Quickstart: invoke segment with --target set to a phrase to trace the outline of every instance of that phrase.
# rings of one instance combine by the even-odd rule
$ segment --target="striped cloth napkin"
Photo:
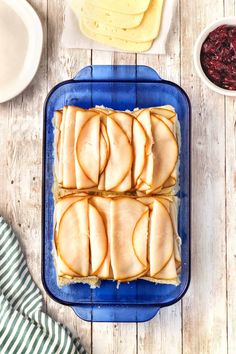
[[[42,311],[42,295],[33,280],[28,270],[26,262],[18,241],[12,230],[7,224],[1,216],[0,219],[0,354],[7,354],[70,354],[74,353],[87,354],[78,339],[74,339],[68,329],[64,326],[53,320]]]

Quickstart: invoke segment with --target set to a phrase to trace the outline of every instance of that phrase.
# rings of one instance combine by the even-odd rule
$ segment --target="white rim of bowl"
[[[200,77],[205,84],[212,90],[222,95],[229,96],[236,96],[236,90],[228,90],[220,87],[215,84],[207,77],[202,68],[202,66],[200,60],[201,49],[203,44],[205,40],[209,34],[211,32],[219,26],[224,24],[233,25],[233,21],[234,22],[236,27],[236,16],[232,16],[228,17],[223,17],[219,19],[216,21],[210,23],[199,35],[195,43],[194,48],[194,65],[199,77]],[[232,23],[228,22],[232,21]]]
[[[27,55],[29,57],[27,62],[32,64],[29,68],[27,65],[27,70],[23,69],[25,74],[19,85],[10,93],[4,93],[0,95],[0,103],[6,102],[22,93],[30,83],[34,77],[38,69],[40,63],[43,45],[43,31],[41,22],[36,12],[30,4],[25,0],[4,0],[8,6],[12,7],[18,14],[20,16],[26,27],[29,35],[29,47]]]

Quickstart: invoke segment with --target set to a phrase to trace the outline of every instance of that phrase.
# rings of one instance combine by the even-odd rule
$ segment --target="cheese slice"
[[[96,7],[98,6],[104,9],[109,11],[109,10],[126,14],[136,14],[145,12],[147,9],[151,0],[115,0],[117,1],[111,0],[89,0],[90,4],[94,6],[92,7]]]
[[[81,2],[81,9],[77,9],[73,6],[74,11],[77,17],[80,11],[85,16],[93,20],[102,20],[104,24],[105,24],[119,28],[131,28],[139,26],[143,18],[144,13],[131,14],[116,12],[109,9],[105,9],[99,6],[101,2],[97,2],[95,7],[93,1],[89,0],[86,0]],[[79,0],[74,0],[75,3],[79,5]]]
[[[147,42],[155,39],[158,35],[160,27],[163,2],[163,0],[152,0],[148,9],[145,13],[142,21],[138,27],[132,28],[115,28],[117,27],[107,25],[99,18],[95,21],[87,17],[82,13],[80,17],[80,21],[86,28],[90,28],[93,32],[100,35],[104,35],[109,37],[122,39],[128,41]]]
[[[92,28],[90,28],[88,24],[82,20],[79,23],[81,32],[87,37],[93,40],[106,45],[125,51],[130,52],[144,52],[150,49],[152,45],[153,41],[151,39],[150,41],[138,42],[137,40],[131,41],[121,39],[113,37],[108,35],[104,35],[96,33]]]
[[[110,242],[111,262],[115,280],[119,280],[137,277],[145,271],[145,266],[140,261],[136,255],[133,245],[132,239],[136,224],[148,209],[145,205],[131,198],[121,197],[123,198],[111,199],[111,226]]]

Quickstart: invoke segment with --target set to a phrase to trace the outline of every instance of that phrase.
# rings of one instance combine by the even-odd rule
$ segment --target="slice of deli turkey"
[[[63,109],[62,114],[62,120],[60,126],[60,131],[58,145],[58,159],[59,157],[58,164],[58,174],[57,179],[58,177],[58,183],[62,185],[63,187],[63,158],[64,146],[65,120],[67,108],[67,106],[66,105]]]
[[[145,211],[136,224],[133,234],[133,240],[132,240],[135,253],[140,262],[144,265],[145,269],[148,266],[147,262],[148,262],[147,256],[148,232],[149,214],[149,210],[148,210],[146,211]]]
[[[129,173],[132,165],[133,157],[132,151],[132,147],[129,140],[127,136],[121,127],[117,124],[115,120],[108,116],[107,119],[107,131],[110,144],[110,154],[108,162],[105,171],[105,190],[110,190],[114,189],[122,183],[125,178]]]
[[[76,188],[81,189],[91,188],[95,186],[96,186],[96,184],[90,180],[81,167],[78,160],[77,155],[77,141],[80,134],[82,128],[87,121],[91,118],[95,116],[99,117],[99,115],[92,111],[86,110],[88,111],[81,112],[83,111],[78,111],[76,115],[75,131],[74,132],[75,136],[74,153],[76,158],[75,159],[76,182]]]
[[[77,112],[79,108],[77,107],[72,106],[68,106],[66,110],[65,117],[64,131],[63,148],[63,187],[68,188],[76,188],[75,164],[74,149],[74,138],[75,140],[74,134],[75,128],[76,112]]]
[[[61,219],[63,215],[70,205],[81,199],[82,198],[77,196],[73,196],[71,197],[66,197],[60,200],[55,206],[54,216],[55,232],[55,242],[56,250],[58,250],[58,229],[60,222]],[[58,274],[64,276],[62,275],[73,276],[78,276],[78,274],[77,273],[72,271],[63,261],[58,253],[56,255],[56,263]]]
[[[133,245],[133,235],[136,225],[142,216],[149,208],[134,199],[122,197],[123,198],[111,199],[111,231],[110,240],[111,262],[115,281],[116,280],[121,280],[138,277],[138,276],[146,271],[146,267],[142,264],[136,255]],[[146,238],[146,233],[144,232],[142,237]]]
[[[146,159],[146,153],[147,137],[144,129],[141,123],[136,119],[134,119],[133,124],[133,149],[134,153],[133,170],[132,169],[133,175],[133,184],[136,185],[137,181],[141,174],[144,168]]]
[[[156,200],[154,200],[150,223],[149,246],[150,276],[154,276],[161,271],[168,262],[173,252],[173,228],[171,219],[169,214],[167,210],[163,205],[163,204]]]
[[[130,114],[122,112],[115,112],[111,114],[110,113],[110,117],[115,120],[115,121],[122,129],[127,136],[129,140],[129,141],[132,145],[132,132],[133,118]],[[130,170],[126,177],[125,178],[117,187],[112,190],[118,192],[126,191],[130,189],[131,189],[132,183],[131,167],[130,165]]]
[[[61,134],[60,130],[62,121],[63,112],[61,111],[55,111],[54,116],[53,123],[54,121],[54,165],[55,173],[58,183],[62,183],[62,180],[59,181],[59,169],[60,161],[61,143]]]
[[[93,205],[89,204],[89,223],[90,245],[90,251],[91,275],[96,275],[103,263],[106,257],[108,249],[108,244],[105,225],[102,217],[98,211]]]
[[[154,157],[153,154],[152,149],[154,142],[152,134],[152,129],[151,118],[149,110],[142,110],[140,114],[137,116],[137,120],[140,122],[146,133],[147,140],[146,147],[145,165],[141,174],[137,181],[138,189],[141,184],[144,183],[145,185],[152,186],[153,180]],[[147,188],[142,188],[139,190],[144,190]]]
[[[89,275],[89,233],[88,205],[87,197],[72,204],[67,208],[60,221],[59,226],[57,240],[57,251],[63,262],[74,272],[80,275],[85,277]]]
[[[171,175],[175,168],[178,158],[178,145],[175,136],[164,122],[155,116],[151,114],[152,132],[154,141],[153,150],[154,161],[153,180],[153,186],[148,193],[153,191],[158,188],[163,186],[163,185]]]
[[[60,276],[65,276],[78,277],[79,275],[79,274],[71,270],[63,261],[60,257],[59,254],[56,258],[56,265],[59,277]]]
[[[61,219],[66,210],[68,209],[71,204],[84,198],[76,195],[71,195],[64,197],[57,202],[55,206],[54,217],[54,222],[56,230],[58,230],[58,229],[60,222]]]
[[[96,196],[89,198],[89,203],[94,206],[102,217],[106,230],[108,246],[108,251],[106,255],[106,257],[102,265],[96,273],[97,276],[102,279],[112,279],[113,275],[111,267],[110,254],[110,198],[105,198]]]
[[[98,184],[99,171],[100,159],[99,155],[100,149],[100,119],[99,114],[95,116],[90,118],[82,127],[79,134],[76,144],[76,156],[79,164],[86,176],[96,185]]]
[[[109,142],[107,133],[105,125],[101,122],[100,123],[100,143],[99,148],[100,152],[99,161],[99,174],[100,176],[103,172],[107,164],[109,157],[110,152],[109,151]]]
[[[162,280],[175,280],[177,277],[176,265],[175,260],[174,253],[172,253],[172,255],[168,262],[161,271],[154,276],[155,279]]]

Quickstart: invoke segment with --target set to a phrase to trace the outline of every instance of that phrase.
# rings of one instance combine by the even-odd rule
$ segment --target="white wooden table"
[[[201,83],[194,70],[192,58],[192,49],[198,33],[210,22],[224,15],[234,15],[236,10],[234,0],[181,0],[177,11],[168,44],[168,56],[154,56],[101,52],[86,50],[66,50],[60,47],[60,38],[62,33],[66,0],[29,0],[40,15],[44,30],[44,48],[40,68],[33,81],[23,94],[11,101],[0,106],[0,212],[12,225],[19,236],[25,252],[32,275],[43,292],[45,299],[45,309],[56,319],[67,325],[75,335],[80,336],[86,349],[91,353],[102,354],[120,353],[137,354],[207,354],[236,354],[236,349],[236,109],[236,101],[213,93]],[[193,108],[192,125],[192,275],[190,288],[182,301],[168,308],[164,308],[152,321],[142,324],[116,324],[86,323],[77,318],[71,309],[56,303],[48,297],[43,289],[41,281],[40,245],[41,239],[41,192],[43,103],[47,93],[56,83],[72,77],[82,67],[92,64],[136,64],[147,64],[158,71],[162,77],[179,83],[189,94]]]

